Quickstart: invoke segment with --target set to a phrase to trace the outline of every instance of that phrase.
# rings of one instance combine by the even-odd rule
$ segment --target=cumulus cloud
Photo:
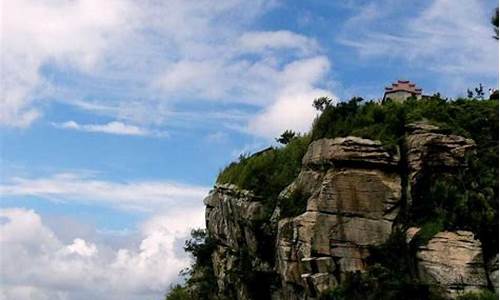
[[[280,135],[284,131],[289,129],[301,132],[305,132],[309,130],[315,113],[312,103],[313,99],[323,96],[333,97],[332,93],[327,90],[314,87],[319,81],[323,79],[329,67],[329,61],[324,57],[317,57],[293,62],[286,66],[280,75],[281,88],[277,94],[276,100],[259,114],[249,121],[248,131],[264,137],[275,137]]]
[[[1,59],[2,77],[0,81],[1,94],[0,99],[2,107],[0,111],[0,124],[21,127],[27,126],[42,113],[33,103],[36,99],[35,94],[42,95],[47,92],[47,83],[40,70],[44,64],[52,63],[70,66],[82,71],[94,70],[102,56],[107,50],[114,38],[126,32],[134,20],[130,17],[133,10],[128,1],[112,0],[103,2],[98,0],[53,1],[18,0],[20,1],[2,1],[2,21],[1,36],[2,52]]]
[[[183,60],[172,65],[166,72],[161,75],[156,83],[159,88],[168,93],[179,93],[189,97],[200,97],[211,100],[241,102],[257,106],[261,110],[256,115],[250,116],[246,124],[242,124],[241,128],[248,133],[267,138],[272,137],[286,128],[302,132],[308,130],[315,113],[310,105],[315,97],[333,95],[327,88],[321,88],[330,68],[329,58],[321,55],[321,50],[316,40],[288,31],[244,32],[235,42],[227,41],[221,45],[226,49],[223,56],[208,57],[204,60]],[[244,54],[253,54],[252,59],[244,58]]]
[[[346,22],[343,34],[338,38],[341,42],[356,49],[362,57],[397,58],[416,68],[433,71],[446,76],[448,81],[452,81],[454,77],[486,76],[493,82],[497,82],[498,68],[498,44],[492,37],[492,30],[489,22],[492,8],[486,6],[483,1],[457,0],[435,0],[416,10],[413,16],[408,16],[407,6],[400,6],[398,1],[390,0],[383,1],[373,1],[358,9],[359,13]]]
[[[179,256],[176,246],[178,239],[186,238],[192,228],[203,226],[203,212],[201,207],[193,207],[189,209],[175,209],[164,215],[158,215],[148,220],[140,227],[141,239],[136,247],[115,249],[76,237],[72,243],[66,244],[45,224],[40,215],[31,210],[16,208],[0,210],[0,216],[3,221],[0,226],[0,245],[2,252],[0,257],[2,285],[0,297],[7,300],[50,299],[60,300],[67,299],[77,300],[82,299],[160,299],[170,283],[175,282],[179,271],[189,265],[190,261],[186,255]]]
[[[91,132],[112,134],[119,135],[147,136],[162,137],[167,137],[168,133],[164,131],[154,131],[148,128],[144,128],[133,125],[126,124],[122,122],[114,121],[108,123],[102,124],[80,124],[74,121],[69,121],[61,123],[52,123],[56,128],[69,129],[73,130]]]
[[[168,205],[176,205],[180,207],[187,204],[199,202],[210,189],[206,187],[189,185],[166,181],[149,181],[117,182],[101,180],[87,175],[76,173],[59,173],[48,177],[38,178],[25,178],[15,177],[0,185],[0,196],[5,197],[14,197],[33,196],[54,201],[77,201],[87,203],[98,203],[128,210],[153,211],[163,208]]]
[[[245,1],[241,0],[152,2],[84,0],[70,1],[44,1],[22,0],[7,3],[4,8],[8,18],[2,31],[3,50],[2,65],[9,82],[2,79],[2,99],[5,103],[0,122],[10,126],[27,126],[42,114],[41,106],[36,104],[42,100],[53,99],[93,113],[103,114],[118,121],[107,124],[60,124],[64,127],[79,130],[141,135],[151,124],[189,126],[182,118],[186,115],[175,111],[176,104],[199,101],[242,103],[255,107],[252,111],[263,110],[277,104],[283,94],[284,70],[298,60],[321,57],[322,51],[315,39],[286,30],[258,31],[251,29],[257,18],[275,5],[273,1]],[[41,69],[48,67],[73,71],[68,76],[85,76],[86,81],[74,80],[72,85],[51,80]],[[106,99],[86,99],[88,82],[95,95],[106,95]],[[225,121],[231,115],[231,111],[221,111],[211,115]],[[247,127],[248,118],[244,120],[232,120],[233,127]],[[324,89],[317,80],[308,83],[312,90]],[[303,125],[290,123],[291,129],[300,129]],[[192,110],[186,113],[197,113],[196,107],[190,106]],[[24,41],[30,41],[30,47],[26,47]],[[131,128],[132,124],[143,129]],[[199,114],[203,120],[207,115]]]

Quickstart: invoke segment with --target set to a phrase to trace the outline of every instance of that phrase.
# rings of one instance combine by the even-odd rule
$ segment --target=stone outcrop
[[[496,256],[491,259],[488,263],[487,268],[488,276],[491,283],[496,292],[498,293],[499,289],[499,258],[498,253]]]
[[[454,298],[461,293],[472,291],[477,291],[486,288],[488,284],[484,266],[481,245],[479,241],[475,239],[473,233],[466,231],[458,231],[454,232],[441,232],[435,235],[426,245],[419,248],[417,252],[418,265],[419,275],[429,283],[436,285],[444,289],[449,298]]]
[[[362,271],[365,267],[365,259],[369,253],[367,247],[384,243],[392,231],[392,224],[398,213],[401,196],[401,185],[400,178],[394,168],[398,162],[398,158],[385,151],[380,143],[355,137],[324,139],[313,142],[304,157],[302,171],[296,180],[285,190],[289,193],[301,188],[309,196],[306,212],[294,218],[286,218],[279,221],[277,239],[277,259],[276,268],[282,279],[282,299],[294,299],[308,297],[315,297],[341,280],[345,272]]]
[[[237,274],[251,271],[264,274],[266,279],[273,271],[266,253],[273,250],[265,243],[272,239],[262,226],[268,215],[260,198],[256,197],[252,192],[238,189],[235,185],[217,185],[204,200],[206,207],[206,226],[209,233],[215,240],[217,244],[216,248],[212,255],[212,261],[219,291],[224,291],[226,297],[230,299],[252,299],[252,288]]]
[[[352,165],[358,162],[365,166],[373,164],[377,165],[386,166],[390,165],[395,166],[398,161],[397,157],[388,153],[382,146],[381,142],[349,136],[344,138],[326,139],[321,139],[313,142],[304,156],[302,163],[306,166],[313,167],[316,165],[322,166],[329,163],[341,164],[346,163]]]
[[[264,206],[256,196],[252,192],[238,189],[235,185],[217,185],[204,200],[206,208],[206,222],[207,228],[210,233],[219,243],[236,251],[243,246],[248,247],[253,255],[256,253],[258,245],[255,235],[250,228],[254,223],[265,220],[266,215],[264,210]]]
[[[445,170],[451,170],[464,166],[465,157],[467,153],[474,150],[475,144],[473,140],[456,135],[446,134],[438,127],[425,122],[412,123],[407,125],[407,137],[406,141],[407,153],[406,157],[409,171],[409,182],[414,186],[420,177],[424,175],[424,171]]]
[[[452,172],[464,166],[466,154],[474,150],[475,145],[473,141],[460,136],[447,134],[435,126],[422,122],[408,125],[404,152],[390,153],[377,141],[353,137],[317,140],[311,143],[302,160],[302,168],[295,180],[281,192],[276,202],[276,207],[266,207],[261,199],[249,191],[242,190],[233,185],[216,185],[205,200],[207,230],[217,244],[211,258],[220,296],[224,299],[277,299],[318,299],[319,295],[341,283],[349,272],[362,272],[366,269],[370,248],[384,243],[392,233],[402,207],[408,207],[412,189],[418,188],[419,180],[433,172]],[[481,245],[469,231],[439,232],[428,244],[417,249],[416,258],[419,276],[431,284],[441,288],[451,299],[460,292],[478,290],[498,281],[498,256],[485,266],[482,259]],[[285,217],[280,206],[299,194],[307,204],[304,212],[294,217]],[[408,244],[418,233],[420,228],[410,228],[407,232]]]

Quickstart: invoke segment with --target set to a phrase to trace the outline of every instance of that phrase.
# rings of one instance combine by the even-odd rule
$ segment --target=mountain
[[[294,136],[282,147],[267,149],[251,156],[244,156],[221,171],[214,187],[204,201],[206,208],[206,230],[196,230],[185,248],[195,259],[185,284],[173,287],[166,299],[459,299],[498,299],[498,279],[498,101],[470,99],[446,100],[437,95],[419,100],[412,98],[402,102],[364,102],[360,97],[334,105],[329,102],[321,111],[308,134]]]

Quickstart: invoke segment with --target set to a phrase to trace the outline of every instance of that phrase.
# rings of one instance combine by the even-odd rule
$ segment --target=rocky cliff
[[[303,159],[303,168],[297,179],[285,191],[281,196],[285,197],[299,189],[305,194],[310,196],[307,200],[307,211],[294,218],[279,218],[277,233],[276,270],[280,274],[282,299],[300,299],[316,297],[341,281],[347,272],[362,271],[365,267],[364,259],[369,255],[368,247],[383,243],[391,233],[393,222],[398,213],[401,199],[401,180],[395,169],[399,158],[384,151],[380,143],[369,140],[352,137],[332,139],[321,139],[312,143]]]
[[[366,271],[371,248],[384,244],[395,230],[406,226],[397,220],[409,210],[420,181],[431,172],[452,173],[466,167],[465,156],[474,153],[475,141],[460,136],[443,133],[438,127],[425,123],[408,124],[404,144],[396,151],[388,152],[380,142],[351,136],[332,139],[320,139],[311,143],[302,160],[302,169],[294,181],[280,193],[274,207],[270,208],[254,193],[230,184],[216,185],[205,200],[208,235],[214,239],[216,245],[211,256],[219,299],[318,299],[343,282],[351,274]],[[470,231],[457,230],[453,232],[445,231],[437,233],[425,244],[418,247],[414,253],[416,277],[425,282],[442,290],[446,298],[454,298],[461,293],[488,288],[498,278],[497,261],[486,265],[483,259],[481,244]],[[281,211],[289,198],[298,196],[306,203],[305,211],[295,216],[283,215]],[[408,228],[406,240],[409,246],[421,228]]]

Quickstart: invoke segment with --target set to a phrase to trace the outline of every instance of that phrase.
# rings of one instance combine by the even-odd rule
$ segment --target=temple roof
[[[422,89],[416,87],[416,84],[412,83],[408,80],[398,80],[397,83],[392,83],[392,86],[388,87],[385,87],[385,93],[388,93],[400,91],[404,91],[417,95],[421,95],[422,93]]]

